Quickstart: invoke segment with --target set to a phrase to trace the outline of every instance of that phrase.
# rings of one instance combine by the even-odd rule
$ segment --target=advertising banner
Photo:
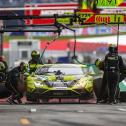
[[[101,8],[106,7],[118,7],[122,2],[123,4],[124,0],[97,0],[97,7],[103,7]]]

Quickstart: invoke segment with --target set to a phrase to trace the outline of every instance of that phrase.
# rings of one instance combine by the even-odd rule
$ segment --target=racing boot
[[[18,104],[12,97],[12,96],[8,98],[7,101],[8,103],[13,104]]]
[[[107,103],[107,99],[104,99],[97,101],[97,104],[103,104]]]
[[[18,104],[22,104],[22,100],[21,99],[17,99]]]
[[[23,97],[19,94],[16,94],[14,97],[14,98],[17,103],[17,104],[21,104],[22,102],[21,98]]]
[[[113,104],[118,104],[119,103],[115,98],[113,101]]]
[[[117,104],[117,101],[114,99],[109,99],[108,104]]]

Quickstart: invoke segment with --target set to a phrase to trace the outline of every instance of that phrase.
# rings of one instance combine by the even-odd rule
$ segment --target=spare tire
[[[93,88],[96,98],[99,99],[100,98],[100,94],[102,83],[102,78],[97,78],[99,79],[95,79],[94,82]],[[119,97],[120,94],[119,87],[117,87],[116,96],[117,99],[119,99],[120,95]],[[108,87],[106,87],[103,97],[106,99],[108,97],[107,88]]]
[[[102,83],[102,78],[99,78],[94,80],[93,88],[95,95],[98,100],[99,97]]]
[[[0,86],[0,98],[3,99],[1,98],[6,98],[10,96],[11,94],[11,93],[6,87],[4,83],[1,83]]]

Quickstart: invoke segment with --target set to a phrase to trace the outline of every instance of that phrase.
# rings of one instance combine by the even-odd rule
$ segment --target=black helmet
[[[117,53],[117,46],[113,44],[110,44],[108,49],[110,53]]]
[[[28,67],[26,63],[25,62],[21,62],[19,66],[20,68],[20,72],[22,72],[22,73],[27,71]]]
[[[39,58],[40,56],[40,55],[39,51],[35,50],[34,49],[31,53],[31,57],[34,58]]]

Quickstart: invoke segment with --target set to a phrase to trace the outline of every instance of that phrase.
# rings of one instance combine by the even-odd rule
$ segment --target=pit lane
[[[115,104],[111,105],[105,104],[106,105],[101,104],[89,103],[74,104],[72,102],[68,104],[64,103],[60,104],[58,102],[52,103],[54,102],[50,102],[49,104],[32,104],[12,105],[8,105],[10,104],[6,103],[6,100],[3,100],[0,106],[0,125],[3,126],[17,126],[28,125],[35,126],[33,125],[42,126],[124,126],[126,123],[126,103]]]

